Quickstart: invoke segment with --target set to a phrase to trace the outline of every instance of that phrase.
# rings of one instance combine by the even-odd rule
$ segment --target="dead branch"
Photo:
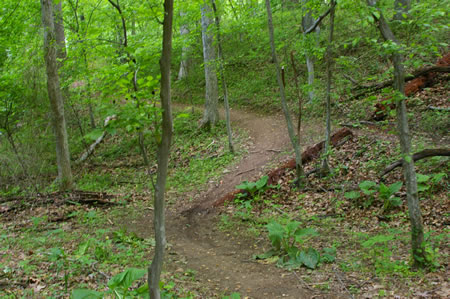
[[[96,139],[94,143],[92,143],[89,147],[80,157],[80,158],[75,161],[75,164],[79,164],[85,161],[94,151],[98,144],[100,144],[103,140],[106,135],[106,131],[104,131],[101,136]],[[104,127],[106,127],[110,121],[116,118],[116,116],[117,115],[107,116],[104,122]]]
[[[428,109],[431,110],[441,111],[450,112],[450,108],[446,107],[442,107],[428,106]]]
[[[450,149],[445,149],[441,148],[443,149],[426,149],[417,153],[414,154],[412,158],[414,162],[428,157],[437,156],[450,156]],[[396,168],[402,165],[403,158],[393,163],[387,167],[385,169],[380,176],[381,177],[385,176],[387,174]]]

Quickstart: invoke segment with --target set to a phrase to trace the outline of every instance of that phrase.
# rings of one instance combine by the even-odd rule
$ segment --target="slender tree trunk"
[[[301,147],[297,141],[294,130],[291,117],[289,111],[287,104],[283,82],[281,74],[281,69],[277,57],[275,47],[274,34],[272,17],[272,13],[270,4],[270,0],[265,0],[266,5],[268,20],[268,25],[271,47],[272,55],[272,59],[276,65],[277,79],[280,90],[280,93],[282,108],[286,121],[289,135],[291,143],[294,149],[296,160],[297,183],[299,187],[302,185],[304,177],[304,173],[302,165],[301,154]]]
[[[150,299],[161,299],[159,285],[166,243],[165,224],[165,202],[164,197],[168,168],[168,162],[173,130],[172,123],[171,101],[170,86],[170,70],[171,60],[172,38],[173,0],[164,0],[164,7],[163,36],[163,44],[162,55],[160,60],[161,76],[161,106],[163,110],[162,115],[162,133],[161,142],[158,147],[157,158],[158,162],[157,177],[157,181],[155,186],[154,205],[154,216],[155,238],[156,247],[155,248],[155,254],[152,263],[148,269],[148,279]]]
[[[66,190],[72,187],[73,181],[70,163],[70,157],[63,102],[58,74],[57,49],[56,43],[54,22],[53,17],[53,0],[41,0],[42,21],[44,29],[44,57],[46,65],[48,94],[52,111],[52,119],[56,140],[56,151],[58,171],[58,177],[61,190]]]
[[[54,13],[53,11],[54,17],[55,35],[57,46],[58,44],[57,51],[57,58],[61,60],[59,64],[62,64],[62,60],[64,60],[67,56],[65,40],[65,36],[63,20],[62,4],[62,0],[60,0],[60,1],[54,4]]]
[[[328,45],[327,50],[327,64],[326,68],[327,74],[327,83],[326,106],[326,129],[324,149],[324,158],[322,168],[322,173],[329,173],[330,170],[328,162],[328,152],[330,147],[331,125],[331,96],[332,74],[333,50],[332,51],[333,41],[334,26],[335,10],[335,1],[333,0],[331,4],[332,8],[330,14],[330,28]]]
[[[411,138],[408,124],[406,107],[404,99],[405,99],[404,80],[405,75],[403,63],[404,59],[400,52],[396,52],[392,55],[392,59],[394,66],[394,87],[398,92],[396,105],[397,119],[397,127],[401,150],[403,158],[403,174],[405,179],[406,185],[408,207],[411,226],[412,253],[415,267],[422,267],[426,265],[426,255],[424,245],[424,238],[423,223],[418,196],[416,175],[414,167],[414,161],[412,157],[411,144]],[[380,32],[385,40],[389,40],[397,44],[400,44],[391,30],[386,20],[380,10],[380,16],[378,19],[374,14],[374,18],[377,19]],[[367,0],[370,6],[376,7],[376,0]]]
[[[394,7],[395,5],[395,10],[396,12],[394,16],[394,20],[401,20],[405,19],[405,15],[407,16],[409,12],[411,5],[411,0],[395,0]]]
[[[178,74],[178,80],[181,80],[187,77],[189,72],[190,64],[189,52],[190,52],[189,42],[187,37],[190,33],[189,28],[187,22],[181,25],[180,30],[180,34],[183,41],[180,66]],[[186,16],[186,12],[180,12],[180,17],[183,17],[182,18]]]
[[[308,93],[309,101],[311,102],[313,101],[315,97],[314,88],[314,81],[315,77],[314,68],[314,57],[312,53],[307,53],[306,56],[306,61],[308,73],[308,81],[309,89]],[[302,25],[303,31],[305,31],[311,27],[314,23],[315,21],[312,15],[312,14],[311,10],[307,9],[303,8],[304,14],[302,18]],[[318,26],[315,30],[317,36],[318,38],[320,33],[320,29]],[[303,0],[303,6],[305,6],[307,1]],[[307,34],[308,33],[304,33],[305,38]]]
[[[204,63],[206,87],[205,102],[205,109],[203,118],[201,122],[201,126],[208,126],[210,127],[215,125],[219,118],[218,105],[218,83],[216,69],[216,61],[215,63],[216,55],[214,45],[214,35],[211,29],[211,24],[213,24],[212,15],[212,9],[206,0],[204,0],[201,10],[202,36],[203,45]]]
[[[216,27],[217,27],[218,54],[219,62],[219,68],[221,76],[222,86],[224,94],[224,101],[225,109],[226,123],[228,139],[230,153],[234,153],[234,148],[232,138],[232,134],[230,116],[230,111],[228,95],[228,91],[225,77],[223,52],[222,48],[221,39],[220,20],[217,11],[215,0],[210,0],[214,11]]]

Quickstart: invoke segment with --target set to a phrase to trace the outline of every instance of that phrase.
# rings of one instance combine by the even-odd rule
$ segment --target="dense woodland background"
[[[295,299],[294,285],[302,296],[367,298],[383,296],[444,298],[450,295],[448,278],[449,144],[449,0],[324,1],[314,0],[260,1],[256,0],[174,1],[170,14],[164,13],[163,1],[93,0],[3,0],[0,10],[0,236],[0,295],[7,297],[81,297],[86,288],[94,298],[126,292],[131,297],[148,296],[143,272],[160,241],[151,228],[155,183],[161,200],[166,189],[168,246],[162,277],[162,298],[202,298],[277,297],[285,293]],[[252,273],[271,272],[277,265],[281,274],[264,283],[280,282],[280,287],[268,292],[235,287],[239,284],[259,285],[238,275],[229,282],[211,282],[217,275],[201,267],[202,262],[212,269],[207,258],[195,265],[194,256],[206,239],[190,238],[184,228],[217,241],[220,246],[238,254],[221,273],[248,267],[242,260],[249,259],[258,264]],[[163,31],[173,13],[172,37],[166,36],[169,60],[162,59]],[[268,162],[244,169],[245,158],[257,160],[255,149],[266,152]],[[215,214],[204,220],[180,220],[182,215],[196,218],[200,210]],[[168,155],[167,187],[161,159],[163,153]],[[245,119],[266,121],[268,127],[246,124]],[[280,141],[279,148],[269,148],[261,139]],[[254,250],[230,247],[230,242],[244,243]],[[267,28],[270,13],[273,19],[273,41]],[[162,124],[170,119],[169,103],[173,112],[173,128]],[[412,166],[402,174],[401,160]],[[401,116],[411,132],[402,131]],[[164,62],[170,62],[170,73],[163,71]]]

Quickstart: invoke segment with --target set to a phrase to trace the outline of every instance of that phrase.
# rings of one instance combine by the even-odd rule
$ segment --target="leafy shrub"
[[[269,234],[269,238],[272,244],[272,249],[263,254],[255,256],[256,259],[263,259],[274,258],[274,260],[278,260],[278,265],[290,268],[297,268],[301,266],[304,266],[311,269],[315,269],[320,261],[327,262],[333,262],[335,259],[336,250],[333,248],[328,248],[324,249],[322,255],[315,249],[311,247],[302,250],[301,246],[304,242],[306,237],[318,235],[317,231],[311,228],[301,228],[299,221],[290,221],[285,225],[275,222],[267,223],[267,227]]]

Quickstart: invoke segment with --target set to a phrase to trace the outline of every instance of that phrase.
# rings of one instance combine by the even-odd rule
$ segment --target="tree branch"
[[[319,17],[311,27],[304,32],[304,34],[308,34],[312,32],[319,26],[322,21],[332,10],[336,5],[336,2],[334,1],[332,1],[332,3],[330,7],[324,14]]]

